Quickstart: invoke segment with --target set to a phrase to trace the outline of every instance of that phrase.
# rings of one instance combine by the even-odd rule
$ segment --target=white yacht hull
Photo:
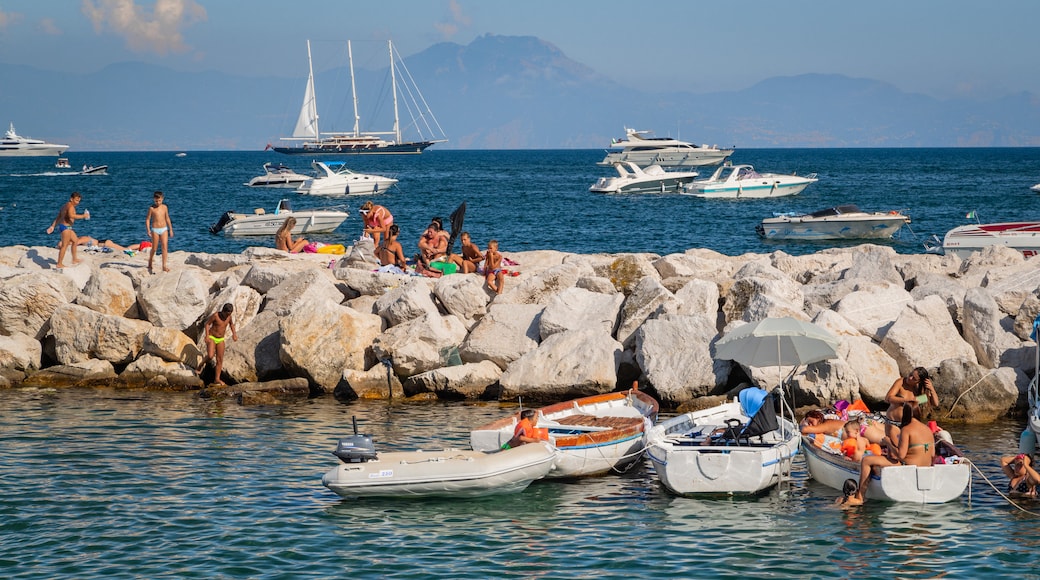
[[[378,454],[378,459],[354,463],[342,463],[329,471],[322,478],[322,484],[339,495],[347,498],[364,497],[400,498],[437,496],[450,497],[476,497],[521,492],[535,480],[545,477],[553,467],[556,452],[549,444],[533,443],[507,450],[490,453],[469,450],[451,449],[436,451],[387,452]]]
[[[1040,250],[1040,222],[1006,222],[987,224],[971,224],[957,227],[949,231],[945,236],[943,242],[943,251],[947,254],[955,254],[962,258],[967,258],[974,252],[990,246],[1005,246],[1019,251],[1027,258],[1037,255]]]
[[[609,166],[616,162],[632,161],[642,167],[653,165],[670,168],[683,167],[698,167],[718,165],[724,161],[733,154],[733,150],[725,150],[700,148],[692,151],[688,150],[630,151],[622,151],[608,152],[604,159],[596,164],[600,165]]]
[[[274,235],[290,215],[298,220],[291,233],[295,235],[332,232],[342,224],[348,217],[348,212],[322,210],[316,211],[298,211],[273,215],[267,214],[262,215],[250,214],[232,214],[232,220],[225,225],[222,230],[226,235],[245,236],[259,236]]]
[[[763,220],[757,229],[762,236],[768,239],[789,240],[887,239],[892,238],[908,220],[907,216],[875,213],[871,214],[846,214],[835,216],[817,217],[805,216],[768,218]]]
[[[699,174],[694,171],[666,171],[656,164],[642,169],[634,162],[618,162],[613,165],[618,175],[613,177],[607,177],[601,178],[589,188],[589,192],[598,193],[628,194],[645,193],[681,193],[686,185],[694,181]]]
[[[0,157],[32,157],[59,156],[69,147],[62,145],[48,145],[46,146],[30,146],[8,147],[0,147]]]
[[[793,182],[784,182],[776,180],[756,180],[746,183],[742,183],[734,185],[704,184],[693,183],[687,187],[687,193],[696,197],[709,198],[726,198],[737,199],[782,197],[795,195],[803,191],[813,181],[805,180]]]
[[[710,494],[754,494],[774,486],[790,473],[792,460],[799,450],[799,435],[796,426],[789,420],[778,418],[780,429],[761,436],[762,441],[751,444],[730,443],[724,444],[696,441],[687,435],[694,431],[725,426],[725,419],[737,419],[742,425],[750,420],[742,411],[739,403],[731,402],[711,408],[681,415],[655,425],[647,435],[647,454],[661,482],[669,491],[681,495]]]
[[[298,187],[295,191],[300,194],[326,196],[373,195],[383,193],[396,183],[396,179],[387,178],[373,179],[353,179],[349,181],[336,180],[328,183],[323,179],[308,180]]]

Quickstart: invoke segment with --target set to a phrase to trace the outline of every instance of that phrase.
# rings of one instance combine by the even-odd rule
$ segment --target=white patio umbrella
[[[748,366],[758,367],[777,366],[782,388],[783,373],[781,366],[798,366],[837,357],[836,349],[839,343],[837,338],[820,326],[788,317],[768,318],[741,326],[728,333],[715,344],[716,358],[735,361]]]

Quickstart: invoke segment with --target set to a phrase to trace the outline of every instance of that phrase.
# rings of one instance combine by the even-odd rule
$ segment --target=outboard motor
[[[233,215],[232,211],[226,211],[221,217],[218,222],[212,225],[209,229],[212,234],[218,234],[222,230],[225,225],[231,221]]]
[[[370,435],[359,435],[358,433],[356,417],[352,417],[354,435],[340,440],[335,451],[331,452],[346,463],[359,463],[377,459],[377,455]]]

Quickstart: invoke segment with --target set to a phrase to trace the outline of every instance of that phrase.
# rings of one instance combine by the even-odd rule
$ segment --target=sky
[[[142,61],[182,71],[217,71],[246,76],[305,77],[306,39],[313,40],[316,50],[348,40],[357,42],[393,40],[399,53],[406,57],[441,41],[467,44],[480,35],[535,36],[558,47],[565,55],[626,86],[664,91],[685,90],[699,93],[743,89],[767,78],[818,72],[887,81],[902,90],[943,98],[966,97],[988,98],[1026,91],[1040,95],[1040,63],[1036,25],[1040,18],[1040,0],[876,0],[862,3],[837,0],[736,0],[732,1],[656,0],[638,3],[614,0],[73,0],[0,0],[0,61],[51,70],[92,72],[116,62]],[[316,56],[315,69],[322,70],[322,60]]]

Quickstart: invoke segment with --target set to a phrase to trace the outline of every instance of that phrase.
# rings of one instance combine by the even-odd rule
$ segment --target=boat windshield
[[[291,205],[289,199],[281,199],[276,210],[276,214],[286,212],[291,212]]]

